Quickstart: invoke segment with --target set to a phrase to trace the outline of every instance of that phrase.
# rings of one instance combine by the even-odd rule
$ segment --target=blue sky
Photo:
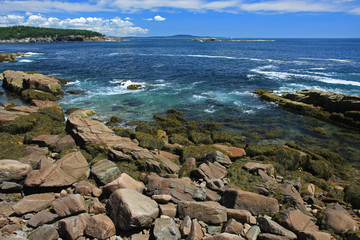
[[[360,38],[360,0],[225,0],[78,0],[0,0],[0,26],[26,25],[43,27],[72,28],[94,30],[110,36],[168,36],[178,34],[188,34],[204,36],[232,37],[241,38]]]

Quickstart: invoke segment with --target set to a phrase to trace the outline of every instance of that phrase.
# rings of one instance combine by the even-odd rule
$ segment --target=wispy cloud
[[[27,17],[22,16],[18,15],[8,15],[6,16],[0,16],[0,26],[3,27],[18,25],[30,26],[43,27],[60,28],[83,29],[95,31],[102,33],[109,36],[131,36],[139,34],[146,34],[150,30],[139,27],[135,27],[133,23],[127,20],[122,20],[121,18],[117,17],[110,19],[106,19],[94,17],[90,17],[84,18],[85,17],[76,18],[58,19],[60,18],[51,17],[47,18],[40,15],[31,15]]]
[[[12,14],[22,12],[50,13],[53,12],[76,12],[81,13],[117,11],[131,13],[146,10],[153,10],[151,11],[162,10],[177,9],[197,12],[212,11],[237,13],[242,12],[272,12],[276,13],[299,12],[345,12],[354,14],[358,14],[360,4],[358,0],[94,0],[86,2],[78,0],[71,1],[59,0],[0,0],[0,14]]]

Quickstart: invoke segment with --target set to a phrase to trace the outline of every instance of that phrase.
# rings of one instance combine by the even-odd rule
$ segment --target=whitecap
[[[310,70],[319,71],[323,71],[328,69],[320,67],[318,68],[310,68]]]
[[[78,80],[73,81],[67,82],[66,86],[67,85],[80,85],[81,82]]]
[[[353,62],[351,60],[343,59],[337,59],[331,58],[327,59],[317,58],[300,58],[303,59],[307,60],[322,61],[331,61],[343,63],[349,63]]]
[[[31,52],[27,52],[23,55],[27,56],[40,55],[44,54],[42,53]]]
[[[110,53],[106,55],[108,56],[112,56],[119,55],[119,53],[115,52],[114,53]]]
[[[216,112],[216,110],[211,107],[212,108],[205,109],[204,112],[208,113],[212,113],[211,114]]]
[[[213,58],[228,59],[236,59],[238,58],[227,56],[221,56],[205,55],[183,55],[189,57],[205,58]]]
[[[18,62],[21,62],[28,63],[33,62],[33,60],[25,59],[23,59]]]
[[[163,79],[159,79],[155,80],[155,82],[165,82],[165,80]]]
[[[207,97],[203,96],[194,94],[195,95],[191,96],[197,100],[204,99]]]

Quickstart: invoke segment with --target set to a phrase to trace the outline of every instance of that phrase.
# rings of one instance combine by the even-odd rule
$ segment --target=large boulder
[[[143,195],[135,190],[127,189],[119,189],[112,193],[107,203],[106,208],[117,229],[125,230],[129,230],[135,228],[145,228],[150,227],[153,221],[157,218],[159,214],[159,210],[158,205],[155,201],[148,197]]]
[[[25,185],[31,187],[37,187],[35,186],[44,187],[57,187],[68,186],[74,183],[81,178],[86,176],[87,172],[89,169],[88,164],[86,160],[79,150],[78,152],[69,153],[59,160],[49,166],[42,167],[40,170],[35,170],[30,173],[27,177],[25,181]]]
[[[159,218],[155,220],[154,225],[153,234],[154,232],[155,239],[160,240],[176,240],[181,238],[181,235],[178,227],[175,222],[172,218]]]
[[[277,200],[275,199],[251,192],[244,191],[236,189],[229,189],[224,192],[223,197],[223,205],[229,208],[239,209],[246,210],[250,211],[252,214],[257,215],[264,211],[279,212],[279,205]]]
[[[82,213],[82,214],[75,216],[66,218],[59,221],[58,224],[59,233],[62,238],[63,239],[74,240],[84,235],[84,232],[87,225],[90,219],[90,215],[86,213]]]
[[[359,227],[357,223],[353,220],[349,213],[338,204],[333,208],[327,208],[324,213],[326,217],[327,221],[326,222],[327,227],[334,230],[334,232],[338,234],[342,234],[351,231],[355,231],[359,229]]]
[[[105,159],[104,159],[95,163],[91,168],[91,173],[100,184],[105,185],[113,181],[119,177],[121,173],[115,163],[109,160]]]
[[[96,215],[91,217],[85,229],[85,234],[93,238],[100,239],[106,239],[111,237],[115,235],[116,233],[115,225],[114,224],[108,216],[99,214],[101,215]]]
[[[26,213],[33,212],[38,212],[50,206],[55,198],[55,195],[52,193],[44,193],[40,194],[35,194],[26,196],[13,205],[12,207],[17,215],[22,215]]]
[[[217,225],[218,225],[227,221],[227,213],[226,208],[218,204],[220,203],[207,201],[208,202],[182,201],[178,203],[178,211],[180,218],[185,218],[183,217],[188,216],[191,218],[195,218],[206,223]]]
[[[0,160],[0,184],[4,181],[18,181],[24,179],[27,175],[32,169],[30,165],[22,163],[16,160],[15,160],[3,159],[5,160]]]
[[[83,197],[79,194],[70,194],[68,195],[63,195],[59,198],[55,200],[52,202],[52,206],[55,212],[61,217],[65,217],[70,216],[76,214],[83,213],[87,211],[87,205],[86,205]]]
[[[131,189],[139,192],[142,193],[145,188],[145,185],[141,182],[137,181],[127,174],[126,173],[122,173],[118,178],[111,182],[105,185],[103,189],[104,191],[105,192],[110,194],[116,190],[121,189]]]

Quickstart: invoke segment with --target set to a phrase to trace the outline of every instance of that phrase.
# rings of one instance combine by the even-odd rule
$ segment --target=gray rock
[[[257,226],[252,226],[248,232],[246,234],[246,238],[249,240],[256,240],[258,236],[260,233],[260,228]]]
[[[21,191],[23,189],[23,185],[13,182],[11,182],[3,181],[1,185],[1,190],[4,191],[14,191],[12,192]]]
[[[176,240],[181,238],[181,235],[178,227],[175,222],[172,218],[159,218],[155,220],[154,224],[154,228],[153,232],[154,232],[155,239],[160,240]]]
[[[213,162],[211,163],[217,162],[223,165],[230,165],[231,163],[231,162],[230,158],[221,152],[216,150],[208,153],[203,156],[202,156],[201,160],[205,162],[206,161]]]
[[[24,179],[27,175],[28,173],[32,171],[32,169],[30,165],[29,164],[25,164],[18,161],[17,160],[3,159],[4,160],[0,160],[0,184],[4,181],[18,181]]]

